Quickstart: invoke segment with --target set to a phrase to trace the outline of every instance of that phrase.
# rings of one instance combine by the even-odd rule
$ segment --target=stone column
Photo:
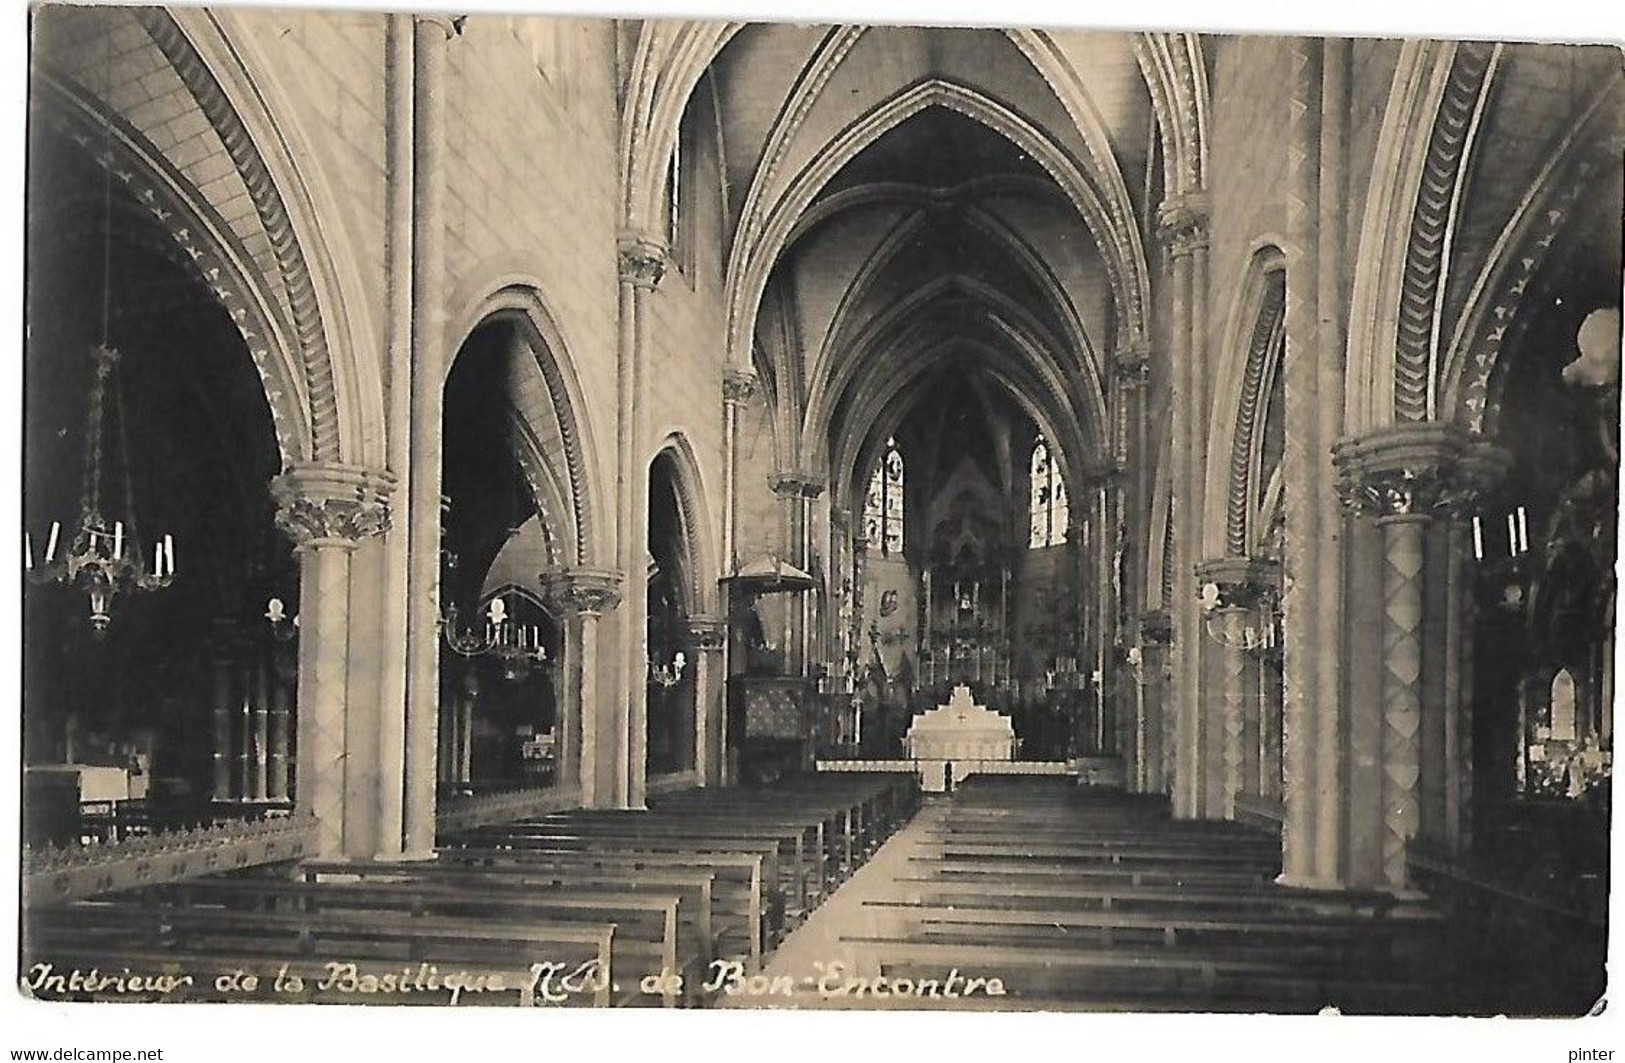
[[[1237,794],[1258,795],[1262,744],[1259,694],[1261,687],[1260,667],[1262,655],[1272,649],[1273,625],[1269,600],[1279,583],[1278,568],[1271,562],[1241,556],[1208,561],[1198,567],[1197,578],[1203,586],[1204,627],[1218,654],[1219,692],[1206,700],[1210,725],[1221,737],[1216,775],[1219,794],[1217,813],[1233,819]]]
[[[211,625],[210,647],[212,660],[213,684],[212,701],[211,798],[215,801],[226,801],[236,796],[232,778],[233,699],[236,682],[234,662],[237,642],[236,622],[228,618],[216,618]]]
[[[749,366],[726,366],[722,385],[724,409],[724,516],[722,554],[725,575],[732,575],[738,568],[737,537],[739,441],[738,421],[740,409],[751,401],[756,385],[756,376]],[[728,732],[728,714],[727,677],[733,672],[731,640],[724,638],[718,681],[722,688],[719,712],[719,724],[724,740],[717,748],[719,780],[721,785],[730,784],[731,774],[726,755],[726,736]],[[724,582],[722,592],[722,608],[725,618],[732,613],[732,583]]]
[[[477,671],[470,669],[455,697],[454,774],[459,791],[472,785],[472,754],[473,720],[477,707],[480,689]]]
[[[1291,42],[1292,75],[1288,82],[1289,147],[1285,223],[1289,238],[1285,317],[1286,351],[1283,368],[1285,399],[1284,480],[1293,487],[1285,496],[1285,564],[1291,575],[1284,588],[1285,777],[1282,882],[1294,886],[1331,888],[1340,883],[1344,828],[1338,821],[1343,786],[1335,755],[1339,741],[1340,691],[1327,700],[1323,676],[1338,674],[1341,654],[1335,631],[1324,630],[1328,616],[1320,607],[1326,539],[1335,537],[1338,514],[1321,503],[1330,441],[1339,432],[1344,412],[1323,403],[1317,366],[1320,355],[1319,266],[1319,169],[1321,112],[1320,41],[1298,38]]]
[[[784,516],[783,549],[789,563],[804,571],[808,571],[811,548],[811,504],[824,490],[824,480],[814,473],[798,470],[784,470],[774,474],[770,481],[770,487],[780,500]],[[786,603],[785,647],[790,674],[807,676],[810,663],[810,635],[808,622],[810,608],[809,591],[795,596],[795,600]]]
[[[253,796],[251,773],[251,751],[253,739],[252,707],[253,689],[252,665],[250,660],[239,660],[238,665],[238,693],[235,705],[238,720],[235,731],[236,738],[234,756],[235,763],[234,783],[238,797],[249,801]]]
[[[291,774],[290,755],[293,686],[297,681],[297,656],[287,646],[277,646],[273,648],[274,676],[269,726],[268,797],[274,801],[285,801],[291,794],[290,778]]]
[[[446,177],[443,163],[448,42],[457,33],[457,22],[442,17],[415,16],[413,53],[412,304],[411,335],[409,528],[406,709],[403,735],[405,796],[402,821],[404,858],[425,860],[434,854],[440,681],[440,578],[443,393],[449,357],[445,332],[445,215]]]
[[[385,226],[386,462],[409,498],[413,446],[412,417],[415,306],[413,302],[414,156],[415,17],[408,13],[387,16],[385,85],[386,203]],[[397,521],[382,539],[377,619],[377,743],[379,769],[377,803],[378,859],[399,859],[405,847],[404,819],[411,585],[411,521]]]
[[[1140,631],[1142,710],[1145,719],[1144,790],[1151,793],[1167,793],[1170,784],[1172,751],[1172,705],[1169,696],[1168,683],[1171,664],[1169,649],[1172,636],[1168,614],[1164,612],[1142,614]]]
[[[698,615],[688,617],[688,642],[692,660],[695,707],[695,770],[701,786],[717,786],[722,784],[721,768],[725,757],[723,703],[724,679],[722,653],[726,638],[726,623],[721,617]]]
[[[1438,799],[1430,803],[1438,814],[1436,823],[1422,822],[1422,834],[1453,852],[1464,852],[1470,847],[1472,834],[1473,640],[1476,614],[1470,524],[1481,498],[1503,479],[1512,461],[1509,454],[1482,439],[1470,438],[1462,445],[1455,490],[1446,494],[1434,525],[1435,550],[1430,554],[1432,592],[1429,596],[1427,659],[1439,661],[1440,681],[1424,690],[1424,712],[1438,717]]]
[[[1159,232],[1170,256],[1172,271],[1172,327],[1170,331],[1170,359],[1174,370],[1172,467],[1174,538],[1174,594],[1169,606],[1172,629],[1172,697],[1174,729],[1173,811],[1176,817],[1191,818],[1210,814],[1202,777],[1209,744],[1198,700],[1201,671],[1200,621],[1191,579],[1201,540],[1208,394],[1205,379],[1207,198],[1198,191],[1169,198],[1159,208]]]
[[[1132,789],[1143,790],[1147,787],[1146,736],[1148,731],[1143,693],[1144,649],[1139,641],[1141,610],[1144,599],[1144,556],[1149,520],[1145,504],[1148,469],[1146,414],[1146,389],[1149,373],[1149,346],[1141,340],[1118,348],[1113,360],[1117,402],[1117,465],[1121,469],[1114,532],[1117,544],[1113,575],[1116,583],[1118,630],[1124,643],[1134,641],[1139,648],[1139,664],[1129,663],[1117,685],[1121,733],[1125,739],[1125,770]]]
[[[253,701],[251,719],[252,727],[249,748],[248,797],[252,800],[262,802],[268,797],[268,774],[272,678],[269,663],[261,649],[252,661]]]
[[[620,599],[621,574],[612,570],[578,567],[541,574],[545,595],[563,619],[563,646],[558,707],[560,726],[558,782],[562,786],[579,785],[582,805],[592,808],[615,807],[613,780],[604,779],[599,755],[605,719],[614,719],[614,692],[599,693],[599,623],[602,612],[614,608]]]
[[[1460,641],[1467,636],[1457,617],[1430,613],[1427,604],[1432,589],[1449,590],[1455,566],[1435,554],[1430,565],[1428,539],[1436,522],[1448,522],[1471,507],[1483,485],[1505,466],[1505,456],[1451,423],[1415,422],[1385,426],[1339,444],[1336,454],[1345,503],[1355,517],[1374,522],[1380,536],[1382,567],[1381,585],[1351,584],[1349,594],[1359,599],[1380,596],[1382,667],[1380,691],[1380,808],[1363,802],[1350,808],[1351,817],[1380,816],[1373,826],[1381,841],[1370,856],[1381,864],[1349,868],[1353,884],[1375,885],[1401,896],[1412,892],[1406,865],[1406,847],[1423,829],[1423,804],[1439,809],[1431,828],[1446,841],[1449,832],[1443,816],[1457,765],[1443,735],[1461,706],[1445,704],[1442,692],[1459,686]],[[1427,742],[1423,728],[1434,728],[1442,740]]]
[[[722,385],[724,424],[724,447],[723,494],[725,506],[722,551],[722,558],[726,571],[731,574],[737,567],[738,561],[736,549],[738,443],[738,417],[740,407],[749,403],[756,386],[756,374],[748,367],[729,366],[724,369]]]
[[[1088,516],[1088,542],[1077,540],[1079,605],[1082,621],[1078,670],[1090,679],[1088,693],[1092,723],[1089,747],[1098,754],[1107,757],[1117,752],[1115,728],[1105,685],[1110,681],[1108,655],[1114,639],[1116,596],[1112,574],[1115,533],[1110,497],[1121,480],[1122,469],[1113,455],[1083,465],[1079,496],[1073,499],[1071,513],[1075,526],[1080,514]]]
[[[345,838],[347,816],[376,817],[376,765],[351,762],[347,679],[350,660],[350,554],[362,539],[382,534],[389,526],[388,498],[394,478],[381,471],[327,463],[307,463],[294,466],[271,481],[271,494],[277,505],[276,524],[293,542],[301,565],[296,802],[300,812],[316,816],[320,825],[316,857],[371,857],[373,837]]]
[[[1281,647],[1277,647],[1263,654],[1260,661],[1260,773],[1257,793],[1274,803],[1282,800],[1282,740],[1283,734],[1281,674]],[[1269,607],[1273,613],[1279,607],[1273,600]]]
[[[846,582],[850,575],[851,510],[832,505],[829,511],[828,530],[826,549],[827,567],[826,576],[829,588],[828,608],[822,618],[821,635],[824,647],[823,659],[830,663],[829,675],[838,679],[846,675],[843,608],[848,600]]]
[[[602,778],[611,807],[644,808],[647,765],[647,605],[644,576],[648,546],[648,434],[644,368],[648,356],[646,300],[663,279],[667,258],[665,245],[648,235],[628,232],[618,237],[619,313],[617,380],[617,566],[630,581],[617,612],[621,622],[621,684],[609,733],[601,734],[601,772],[613,765],[615,775]]]

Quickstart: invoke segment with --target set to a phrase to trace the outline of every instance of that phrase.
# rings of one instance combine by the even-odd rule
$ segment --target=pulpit
[[[811,768],[815,751],[822,741],[817,680],[800,677],[776,676],[734,676],[729,681],[730,717],[743,722],[738,744],[743,775],[746,780],[761,781]]]

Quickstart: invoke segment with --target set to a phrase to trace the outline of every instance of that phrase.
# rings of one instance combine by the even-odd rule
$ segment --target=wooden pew
[[[753,855],[760,859],[769,920],[775,932],[779,929],[783,904],[780,845],[780,835],[771,833],[759,838],[712,832],[700,837],[675,834],[669,831],[612,830],[603,825],[568,827],[522,823],[499,828],[481,828],[447,839],[447,848],[518,849],[565,852],[612,853],[665,853],[685,856],[688,866],[712,867],[714,857],[735,854]]]
[[[506,836],[566,840],[577,838],[691,848],[694,852],[727,851],[739,846],[772,846],[778,859],[777,867],[788,883],[792,915],[805,914],[821,891],[827,869],[824,846],[824,825],[818,818],[790,817],[727,820],[661,816],[647,812],[569,812],[510,825]]]
[[[371,963],[373,970],[409,970],[426,963],[434,966],[442,977],[454,971],[503,976],[507,986],[528,987],[535,981],[531,957],[542,953],[565,970],[589,970],[576,1001],[605,1007],[611,1003],[613,928],[610,924],[528,922],[522,925],[485,920],[426,916],[405,919],[397,913],[366,911],[272,912],[205,907],[181,908],[130,901],[89,901],[28,912],[25,971],[37,964],[122,971],[194,973],[194,983],[171,999],[238,999],[195,973],[215,968],[250,971],[268,980],[285,964],[304,981],[304,991],[319,994],[330,964]],[[446,1003],[448,999],[404,992],[348,996],[340,989],[321,999]],[[539,999],[527,988],[514,988],[520,1003],[558,1002]],[[123,998],[119,994],[86,992],[85,998]]]
[[[440,851],[439,863],[448,866],[500,871],[511,869],[521,875],[532,869],[579,868],[658,873],[701,866],[714,877],[713,902],[719,914],[713,923],[713,936],[721,943],[719,951],[726,956],[728,943],[740,936],[745,939],[749,973],[759,972],[764,952],[774,944],[770,889],[764,874],[764,857],[759,853],[705,853],[702,861],[685,852],[639,852],[563,849],[511,844],[497,848],[448,846]]]
[[[1086,793],[1059,786],[977,782],[963,787],[921,832],[920,852],[911,857],[899,899],[866,901],[868,930],[842,939],[857,948],[868,973],[911,979],[941,979],[954,967],[963,975],[999,975],[1011,982],[1022,1007],[1241,1008],[1267,1010],[1316,1010],[1329,1002],[1351,1010],[1414,1010],[1427,986],[1413,975],[1413,961],[1439,933],[1438,917],[1380,893],[1287,889],[1272,882],[1280,860],[1276,841],[1234,825],[1172,822],[1161,799]]]
[[[862,941],[879,956],[876,970],[889,979],[942,979],[953,969],[964,975],[1000,977],[1011,999],[1023,1007],[1148,1010],[1318,1011],[1329,1004],[1354,1013],[1412,1010],[1426,988],[1414,982],[1353,974],[1334,968],[1313,968],[1271,960],[1220,954],[1199,957],[1180,955],[1166,949],[1044,950],[994,943],[924,942],[875,938]]]
[[[642,976],[666,971],[681,972],[688,981],[706,962],[696,941],[685,951],[679,941],[678,897],[534,887],[519,892],[488,887],[474,891],[402,878],[398,868],[366,881],[306,881],[263,879],[196,879],[161,888],[144,899],[190,912],[205,906],[230,912],[357,913],[392,913],[410,920],[432,917],[475,919],[487,924],[524,926],[534,922],[612,924],[615,928],[612,964],[623,982],[613,1001],[622,1006],[649,1002],[637,989]],[[676,993],[666,992],[661,1003],[669,1007],[680,1003]],[[531,956],[533,962],[549,960],[549,956]]]
[[[941,860],[931,857],[911,856],[908,861],[920,874],[967,884],[1005,881],[1071,883],[1094,885],[1164,885],[1202,888],[1232,886],[1263,885],[1273,878],[1268,868],[1207,869],[1132,865],[1100,865],[1084,867],[1070,867],[1020,858],[998,858],[955,860]]]
[[[1311,913],[1290,909],[1250,911],[1235,914],[1213,913],[1195,905],[1154,911],[1092,910],[1051,906],[1013,908],[996,905],[955,902],[951,904],[869,900],[865,906],[895,914],[915,938],[945,940],[971,929],[985,940],[1043,948],[1083,941],[1105,944],[1161,944],[1169,947],[1221,945],[1244,952],[1305,945],[1353,961],[1387,957],[1397,938],[1437,931],[1441,921],[1432,914],[1400,919],[1375,919],[1354,913]]]
[[[605,890],[614,893],[640,893],[677,897],[682,930],[697,941],[706,961],[717,958],[718,924],[713,871],[647,867],[605,867],[600,864],[561,862],[475,867],[467,863],[443,861],[394,864],[318,861],[301,864],[299,870],[307,882],[352,879],[385,881],[404,880],[464,890],[562,888]]]

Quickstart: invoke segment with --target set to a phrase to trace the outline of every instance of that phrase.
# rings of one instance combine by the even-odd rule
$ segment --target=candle
[[[123,526],[122,521],[115,521],[113,541],[113,559],[118,560],[122,558],[123,548]]]
[[[58,544],[60,529],[60,522],[53,522],[50,530],[45,560],[48,563],[54,560],[56,549]]]
[[[1480,516],[1474,515],[1472,519],[1472,525],[1474,552],[1475,560],[1483,560],[1483,547],[1482,526]]]
[[[32,571],[33,567],[31,536],[25,531],[24,541],[25,551],[25,570]]]
[[[1509,556],[1516,557],[1518,552],[1517,547],[1517,534],[1515,518],[1513,513],[1509,512],[1507,515],[1507,521],[1509,540]]]
[[[163,539],[163,546],[165,558],[165,573],[172,578],[176,570],[172,534],[166,533]]]
[[[1519,537],[1519,546],[1520,552],[1527,552],[1529,548],[1528,544],[1527,525],[1527,514],[1524,506],[1519,506],[1517,510]]]

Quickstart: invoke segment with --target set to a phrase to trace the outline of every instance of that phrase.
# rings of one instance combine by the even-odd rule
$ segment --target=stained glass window
[[[904,462],[894,439],[888,439],[885,450],[871,477],[866,494],[864,514],[864,532],[866,540],[886,555],[901,554],[903,547],[903,506]]]
[[[1064,481],[1044,439],[1040,436],[1034,444],[1030,462],[1030,549],[1065,544],[1069,517],[1069,506]]]

